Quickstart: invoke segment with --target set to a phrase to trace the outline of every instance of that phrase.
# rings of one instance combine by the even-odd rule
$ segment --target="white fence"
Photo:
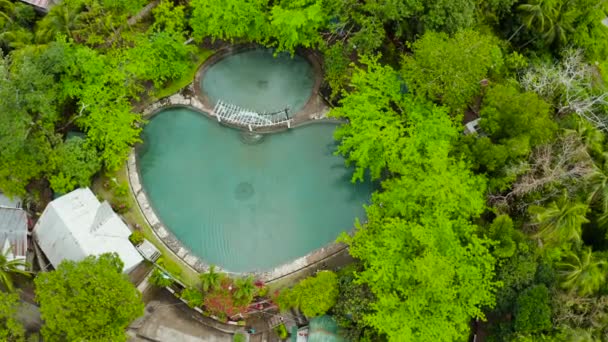
[[[286,124],[289,129],[291,126],[291,120],[288,115],[288,109],[281,111],[270,113],[259,113],[252,110],[242,108],[233,104],[226,103],[220,100],[215,105],[213,112],[219,122],[226,122],[246,127],[251,131],[255,128],[266,127]]]

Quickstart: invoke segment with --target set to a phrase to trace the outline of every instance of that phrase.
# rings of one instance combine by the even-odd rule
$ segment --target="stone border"
[[[155,235],[173,254],[195,272],[206,272],[210,266],[187,248],[180,240],[176,238],[160,219],[150,202],[141,182],[134,147],[128,157],[127,168],[130,188],[136,200],[139,209]],[[175,94],[160,100],[145,108],[142,112],[143,118],[149,118],[168,108],[175,107],[184,107],[192,109],[213,120],[217,121],[208,101],[205,101],[200,85],[200,75],[210,66],[229,54],[253,48],[250,44],[233,48],[227,48],[213,55],[201,67],[192,83]],[[258,279],[268,283],[281,279],[337,255],[345,250],[347,246],[341,243],[331,242],[326,245],[296,259],[289,261],[270,270],[262,272],[231,272],[216,266],[218,271],[237,276],[244,276],[251,275]],[[295,128],[319,122],[339,124],[340,120],[331,119],[326,117],[328,110],[323,103],[323,110],[319,112],[314,112],[316,96],[320,99],[317,93],[321,83],[320,70],[320,65],[311,54],[303,54],[313,66],[315,74],[315,83],[310,97],[304,108],[293,116],[294,123],[290,127]],[[275,126],[253,130],[257,133],[274,133],[289,129],[285,126]],[[246,127],[235,125],[226,125],[240,130],[246,130]],[[225,125],[225,121],[220,123]]]
[[[328,109],[323,100],[318,94],[320,88],[323,80],[321,63],[315,55],[303,49],[299,49],[295,52],[300,56],[306,59],[311,66],[314,77],[314,80],[310,95],[305,105],[291,117],[291,128],[285,124],[254,128],[252,131],[258,133],[272,133],[296,127],[302,123],[312,120],[326,117]],[[200,104],[200,109],[207,112],[211,116],[216,117],[212,112],[213,106],[205,92],[201,86],[201,80],[208,69],[224,58],[228,56],[249,50],[259,48],[259,46],[254,44],[243,44],[235,46],[230,46],[220,49],[206,60],[201,66],[197,72],[194,80],[189,87],[194,96]],[[222,122],[223,124],[243,130],[248,127]]]

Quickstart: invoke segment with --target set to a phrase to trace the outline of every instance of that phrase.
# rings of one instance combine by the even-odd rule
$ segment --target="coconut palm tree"
[[[604,165],[596,165],[593,172],[587,180],[588,198],[589,203],[597,205],[603,214],[608,213],[608,163],[604,163]]]
[[[517,9],[522,15],[522,20],[524,25],[529,28],[534,28],[541,32],[545,30],[546,25],[549,21],[548,15],[551,8],[555,3],[555,0],[530,0],[528,3],[522,4],[517,7]]]
[[[544,31],[540,31],[546,43],[551,44],[556,43],[560,45],[565,45],[568,41],[568,34],[574,31],[574,23],[580,14],[577,10],[568,8],[568,1],[558,1],[557,4],[548,11],[549,23]]]
[[[10,1],[6,0],[0,0],[0,17],[2,18],[8,22],[12,22],[12,16],[14,12],[14,5],[15,4]]]
[[[536,235],[544,241],[551,244],[557,244],[569,241],[581,242],[581,227],[583,223],[589,222],[585,215],[589,209],[587,204],[569,200],[566,191],[558,200],[548,204],[546,207],[538,206],[531,206],[528,211],[532,216],[533,223],[537,223],[540,229]]]
[[[45,43],[54,40],[57,35],[61,34],[65,35],[69,38],[74,38],[80,27],[81,19],[81,7],[68,2],[61,2],[60,4],[53,6],[47,15],[40,21],[36,31],[36,40],[40,43]]]
[[[573,26],[575,21],[581,14],[579,9],[569,7],[569,1],[565,0],[530,0],[530,1],[517,7],[518,11],[522,14],[522,25],[537,32],[543,38],[547,44],[563,44],[567,43],[568,38],[567,34],[575,30]],[[526,43],[524,46],[537,39],[535,38]],[[513,35],[510,39],[522,28],[521,26]]]
[[[558,271],[562,279],[561,286],[575,292],[581,296],[589,295],[595,293],[604,283],[606,279],[606,275],[605,271],[606,261],[597,258],[589,247],[581,251],[580,256],[574,253],[567,256],[564,261],[557,264]]]
[[[250,276],[246,278],[240,278],[236,279],[235,284],[236,288],[233,294],[236,303],[242,305],[249,304],[252,300],[254,296],[256,288],[254,284],[253,277]]]
[[[211,290],[215,290],[220,287],[223,276],[222,274],[215,271],[215,265],[211,265],[208,272],[200,275],[201,284],[203,292],[207,292]]]
[[[13,260],[9,260],[9,256],[11,253],[11,249],[9,248],[4,251],[4,253],[0,253],[0,285],[7,289],[11,292],[14,288],[13,283],[13,276],[18,274],[28,276],[31,274],[25,270],[27,263],[24,261],[19,259]]]

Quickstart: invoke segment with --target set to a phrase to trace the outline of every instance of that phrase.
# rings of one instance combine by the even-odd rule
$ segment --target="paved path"
[[[166,291],[159,291],[150,302],[146,306],[146,315],[138,326],[136,332],[137,336],[148,340],[162,342],[173,342],[177,341],[190,342],[198,342],[202,341],[211,342],[232,342],[232,334],[227,334],[208,327],[195,320],[177,306],[185,305]],[[141,339],[134,338],[130,341],[141,341]]]

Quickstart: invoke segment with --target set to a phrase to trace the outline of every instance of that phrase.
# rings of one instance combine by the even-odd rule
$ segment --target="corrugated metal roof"
[[[5,195],[1,193],[0,194],[0,207],[19,208],[20,208],[21,203],[21,199],[16,197],[13,197],[12,199]]]
[[[126,273],[144,260],[128,239],[131,232],[118,215],[113,212],[107,203],[101,204],[88,188],[75,190],[51,202],[47,207],[38,221],[34,230],[34,236],[38,244],[49,260],[55,267],[65,259],[77,261],[84,259],[87,255],[98,255],[109,252],[116,252],[124,263]]]
[[[4,246],[5,242],[8,240],[11,246],[11,250],[14,255],[22,257],[26,255],[27,247],[27,216],[25,211],[17,208],[12,208],[0,207],[0,246]]]

